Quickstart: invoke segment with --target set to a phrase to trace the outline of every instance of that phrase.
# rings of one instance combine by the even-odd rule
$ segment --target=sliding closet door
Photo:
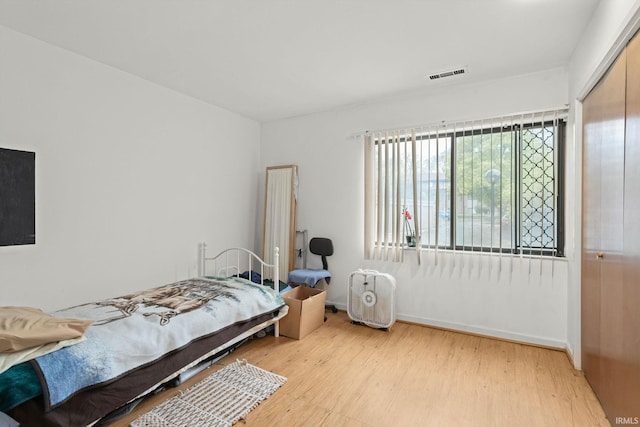
[[[624,381],[621,370],[621,362],[624,356],[622,343],[623,319],[622,313],[623,293],[622,253],[623,249],[624,165],[626,74],[626,56],[623,52],[584,103],[588,114],[585,114],[584,132],[583,201],[583,284],[582,293],[583,323],[582,330],[584,366],[585,375],[595,391],[609,416],[619,411],[611,409],[619,407],[620,391],[619,384]]]
[[[640,36],[636,35],[627,47],[627,84],[625,162],[627,166],[625,170],[625,190],[624,223],[625,236],[624,245],[624,279],[623,300],[621,310],[623,314],[623,352],[625,356],[623,360],[623,374],[626,380],[621,386],[621,404],[623,408],[636,408],[636,412],[627,416],[640,416]]]
[[[602,191],[600,177],[602,173],[602,145],[601,141],[602,125],[599,117],[602,106],[602,89],[598,85],[583,102],[583,185],[582,210],[582,280],[581,298],[582,326],[582,367],[594,391],[598,394],[601,381],[599,354],[600,354],[600,290],[601,264],[598,256],[601,245],[601,205]]]
[[[605,87],[602,117],[602,135],[601,204],[601,244],[599,260],[601,264],[600,329],[600,348],[602,379],[602,390],[600,398],[609,416],[622,414],[619,406],[622,395],[620,385],[626,380],[622,371],[622,363],[624,359],[623,342],[624,321],[621,308],[624,300],[623,293],[623,241],[625,240],[623,223],[624,195],[624,178],[625,164],[624,153],[625,141],[626,55],[624,51],[610,70]]]

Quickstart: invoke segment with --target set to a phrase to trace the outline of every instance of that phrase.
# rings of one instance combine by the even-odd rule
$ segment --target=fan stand
[[[353,320],[352,319],[351,324],[355,325],[368,326],[363,322]],[[373,327],[372,329],[388,332],[390,329],[386,327]],[[325,318],[326,320],[326,317]]]

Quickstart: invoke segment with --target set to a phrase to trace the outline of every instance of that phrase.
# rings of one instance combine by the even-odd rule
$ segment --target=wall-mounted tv
[[[24,151],[0,148],[0,246],[23,245],[35,244],[35,152]]]

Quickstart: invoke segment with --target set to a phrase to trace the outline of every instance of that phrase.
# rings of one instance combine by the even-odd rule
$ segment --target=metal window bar
[[[556,203],[556,199],[558,194],[557,189],[558,174],[556,168],[556,173],[554,177],[553,188],[553,194],[551,198],[552,207],[553,211],[553,216],[554,224],[558,224],[558,215]],[[552,153],[553,163],[554,165],[558,165],[557,160],[558,134],[558,124],[557,113],[554,113],[554,124],[553,145],[554,149]],[[552,250],[551,273],[553,276],[555,264],[555,259],[557,256],[557,228],[554,226],[553,229],[553,242],[551,246]]]
[[[528,261],[528,279],[529,283],[531,279],[531,272],[532,262],[532,258],[529,258]],[[533,112],[531,115],[531,128],[533,128]],[[533,253],[533,247],[530,246],[530,249]],[[522,152],[524,155],[524,150]],[[523,141],[524,143],[524,139],[523,137]]]
[[[546,201],[545,192],[546,162],[545,164],[546,156],[546,140],[545,135],[546,127],[543,113],[542,117],[541,134],[542,168],[542,175],[541,202],[540,211],[541,215],[540,228],[540,247],[539,272],[541,278],[543,265],[542,259],[545,236],[545,205]]]
[[[517,194],[517,212],[521,214],[522,204],[522,159],[521,155],[522,149],[522,138],[523,122],[524,118],[521,117],[517,132],[516,134],[518,142],[518,158],[517,167],[518,171],[517,182],[519,188]],[[518,244],[519,255],[521,267],[522,267],[523,258],[523,254],[522,249],[523,249],[521,240],[522,236],[522,219],[520,214],[518,214],[518,229],[516,237]]]

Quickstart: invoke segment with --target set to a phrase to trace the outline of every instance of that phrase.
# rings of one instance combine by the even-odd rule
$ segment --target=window
[[[528,115],[403,131],[379,132],[367,136],[366,189],[365,242],[370,257],[397,258],[397,251],[415,245],[421,249],[425,248],[551,256],[563,256],[564,238],[564,196],[563,163],[565,124],[558,111]]]

